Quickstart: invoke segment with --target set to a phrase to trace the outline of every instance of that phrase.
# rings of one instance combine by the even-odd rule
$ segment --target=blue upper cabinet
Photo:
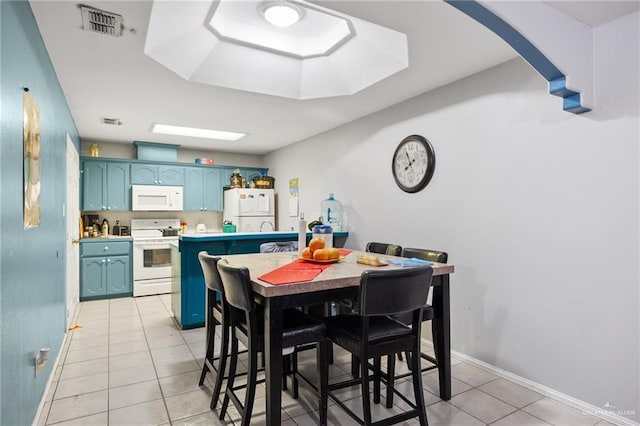
[[[178,163],[99,158],[93,157],[83,157],[81,173],[82,177],[81,188],[82,197],[81,206],[82,211],[102,211],[107,210],[122,211],[131,209],[131,185],[149,185],[184,186],[184,211],[223,211],[223,186],[230,186],[230,177],[234,170],[238,169],[248,185],[254,177],[263,173],[267,174],[268,169],[253,167],[183,165]]]
[[[203,182],[203,202],[205,210],[214,211],[223,211],[222,194],[223,192],[219,169],[204,169]]]
[[[106,195],[106,210],[120,210],[118,211],[130,210],[130,193],[129,170],[127,163],[107,163],[107,175],[105,191]]]
[[[159,183],[160,185],[179,186],[183,186],[184,184],[185,168],[181,166],[172,166],[160,165],[158,167]]]
[[[89,211],[115,210],[117,211],[130,210],[130,184],[129,163],[120,161],[87,160],[82,161],[82,210]]]
[[[131,163],[131,184],[152,185],[181,186],[185,185],[185,168],[181,166],[161,165],[146,163]]]
[[[194,167],[185,167],[184,206],[184,211],[222,211],[222,187],[220,175],[220,169],[216,168]]]
[[[184,200],[183,209],[186,211],[203,211],[203,204],[202,200],[203,188],[203,178],[204,170],[201,168],[187,167],[185,173]]]
[[[81,173],[82,175],[82,193],[83,197],[82,204],[82,210],[96,211],[103,210],[104,205],[104,189],[106,185],[106,162],[84,161]]]

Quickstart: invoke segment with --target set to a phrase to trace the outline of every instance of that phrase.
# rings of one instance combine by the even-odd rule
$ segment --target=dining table
[[[281,421],[283,359],[282,350],[283,309],[349,299],[357,299],[361,274],[366,270],[381,268],[392,269],[408,267],[391,262],[406,263],[406,258],[383,255],[375,255],[378,259],[389,263],[383,266],[374,266],[356,262],[361,255],[371,257],[371,253],[341,249],[341,256],[338,261],[328,264],[322,264],[322,271],[314,277],[304,273],[300,274],[297,282],[281,284],[272,284],[264,280],[273,274],[301,263],[313,263],[298,258],[298,254],[290,252],[240,254],[220,256],[234,266],[243,266],[249,270],[255,301],[264,307],[264,344],[266,399],[266,424],[271,425],[279,425]],[[450,300],[449,277],[454,271],[454,265],[431,262],[433,270],[432,287],[432,305],[434,309],[434,317],[432,321],[432,334],[439,378],[439,394],[441,399],[449,400],[451,395],[450,318]]]

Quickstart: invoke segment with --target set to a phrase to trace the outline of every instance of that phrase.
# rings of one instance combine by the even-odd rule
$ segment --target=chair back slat
[[[198,256],[203,272],[205,284],[208,289],[213,291],[222,292],[223,290],[222,282],[217,268],[217,263],[221,258],[216,256],[210,255],[205,251],[200,251]]]
[[[229,305],[246,312],[251,312],[255,310],[254,300],[252,296],[252,289],[249,272],[246,267],[234,267],[228,264],[227,259],[221,259],[217,265],[222,282],[226,301]]]
[[[407,312],[420,308],[426,304],[433,273],[433,268],[429,265],[393,270],[368,270],[362,273],[360,283],[360,315],[365,316],[390,315],[398,313]]]
[[[441,263],[447,263],[448,259],[448,253],[446,252],[436,250],[415,248],[404,248],[402,251],[402,257],[412,258],[416,258],[429,261]]]
[[[402,251],[402,247],[398,245],[394,244],[375,242],[368,242],[365,250],[372,253],[383,254],[395,256],[400,256]]]

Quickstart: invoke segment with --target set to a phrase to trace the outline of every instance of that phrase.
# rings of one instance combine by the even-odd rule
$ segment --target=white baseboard
[[[524,378],[469,356],[459,352],[451,350],[451,354],[456,357],[466,362],[493,374],[497,376],[501,377],[563,403],[571,406],[581,411],[620,426],[640,426],[640,424],[626,417],[607,410],[602,407],[598,407],[577,399],[548,387]],[[428,345],[432,346],[432,342],[428,341]]]
[[[44,392],[39,405],[34,419],[31,426],[37,426],[43,411],[44,407],[46,404],[46,397],[47,397],[58,367],[59,365],[61,356],[65,350],[67,344],[67,340],[70,339],[71,334],[67,325],[67,329],[63,337],[63,340],[58,353],[55,359],[55,363],[53,367],[52,371],[48,379],[45,387]],[[72,317],[75,321],[77,318],[79,311],[79,303],[76,303]]]

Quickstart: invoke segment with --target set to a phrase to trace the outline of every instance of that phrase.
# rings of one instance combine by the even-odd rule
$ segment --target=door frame
[[[65,331],[69,328],[79,302],[80,271],[79,246],[79,241],[81,237],[79,228],[80,210],[80,190],[79,153],[75,146],[71,138],[68,133],[66,136],[66,177],[67,177],[65,210],[66,222],[66,244],[65,303],[66,326]]]

